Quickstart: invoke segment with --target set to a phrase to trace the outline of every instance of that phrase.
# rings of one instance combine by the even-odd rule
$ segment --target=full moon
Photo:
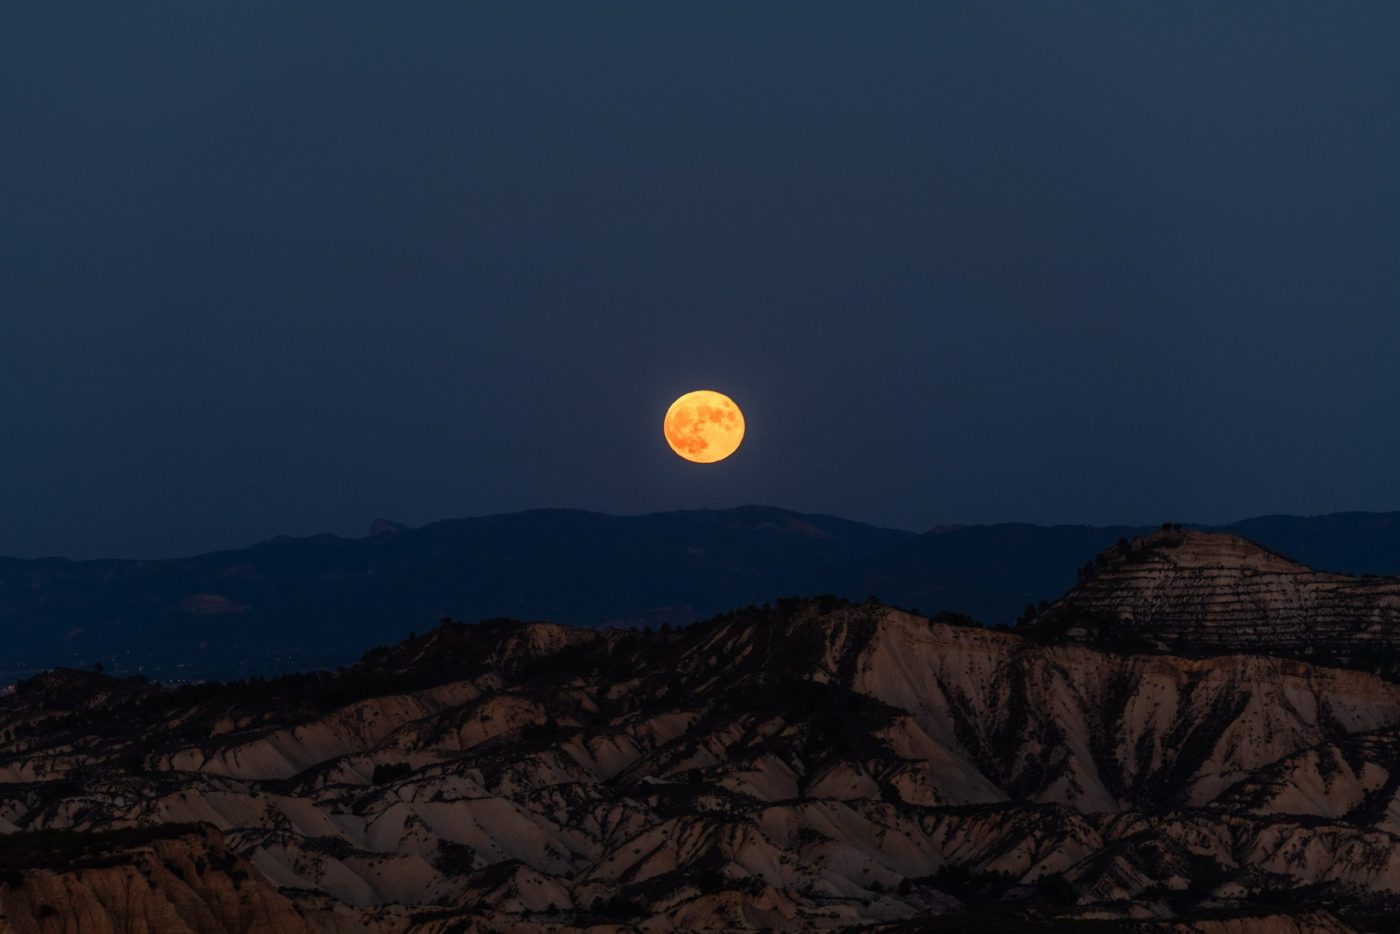
[[[732,399],[721,393],[709,390],[696,390],[685,394],[675,400],[669,408],[664,419],[663,428],[666,439],[673,451],[682,458],[697,463],[712,463],[728,458],[739,446],[745,434],[745,422],[742,412]]]

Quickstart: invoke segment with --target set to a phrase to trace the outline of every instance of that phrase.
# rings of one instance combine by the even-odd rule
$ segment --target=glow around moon
[[[663,428],[666,439],[673,451],[682,458],[697,463],[712,463],[728,458],[739,446],[745,434],[745,421],[741,410],[727,395],[710,390],[696,390],[683,395],[672,403],[665,416]]]

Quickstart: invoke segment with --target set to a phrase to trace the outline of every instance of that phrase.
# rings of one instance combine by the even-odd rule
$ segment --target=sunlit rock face
[[[1265,620],[1252,653],[1186,656],[1083,645],[1084,632],[1056,637],[1050,623],[1084,593],[1108,595],[1116,566],[1105,560],[1099,574],[1020,635],[830,598],[742,610],[674,632],[595,631],[538,623],[445,624],[338,673],[174,690],[82,672],[49,672],[0,702],[0,846],[34,847],[34,831],[72,831],[41,868],[3,862],[0,895],[9,917],[38,920],[43,892],[64,891],[119,931],[137,904],[146,919],[173,915],[190,930],[323,930],[811,930],[882,924],[1021,925],[1079,917],[1151,919],[1206,930],[1346,930],[1400,902],[1400,687],[1376,673],[1271,656]],[[1188,608],[1223,604],[1243,572],[1162,589],[1152,617],[1166,641],[1173,599]],[[92,831],[182,827],[99,867],[72,840]],[[1196,553],[1234,554],[1257,573],[1288,573],[1300,592],[1322,578],[1240,543],[1182,537]],[[1310,611],[1341,620],[1333,595],[1384,592],[1384,581],[1310,590]],[[1143,579],[1122,570],[1120,604],[1137,608]],[[1189,564],[1162,558],[1164,581]],[[1170,543],[1155,538],[1137,547],[1156,555]]]

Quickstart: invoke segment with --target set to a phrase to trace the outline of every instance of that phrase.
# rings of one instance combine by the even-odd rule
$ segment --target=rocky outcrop
[[[55,832],[23,833],[0,839],[0,932],[72,932],[98,934],[134,931],[185,932],[225,932],[276,931],[297,934],[314,931],[299,910],[245,862],[228,851],[218,833],[194,828],[163,828],[91,834]]]
[[[1169,529],[1108,549],[1082,571],[1078,585],[1027,625],[1026,631],[1046,637],[1138,650],[1194,654],[1251,653],[1293,657],[1393,674],[1400,655],[1400,577],[1355,577],[1317,572],[1244,539],[1227,534]]]

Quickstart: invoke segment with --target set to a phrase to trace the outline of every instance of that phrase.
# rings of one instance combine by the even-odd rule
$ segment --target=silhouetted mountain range
[[[246,548],[172,560],[0,560],[0,625],[8,638],[0,668],[25,668],[104,657],[113,671],[179,665],[191,677],[238,674],[337,663],[370,645],[431,627],[440,617],[542,619],[583,626],[684,624],[738,606],[766,603],[786,595],[830,593],[858,600],[872,594],[895,606],[962,613],[988,624],[1013,622],[1024,606],[1065,592],[1086,556],[1150,530],[1142,527],[1041,526],[1012,524],[947,528],[919,534],[823,516],[750,506],[719,511],[687,511],[625,517],[570,510],[543,510],[440,522],[414,529],[380,519],[366,538],[281,537]],[[1353,574],[1400,571],[1400,514],[1347,513],[1309,518],[1269,516],[1220,527],[1320,569]]]

